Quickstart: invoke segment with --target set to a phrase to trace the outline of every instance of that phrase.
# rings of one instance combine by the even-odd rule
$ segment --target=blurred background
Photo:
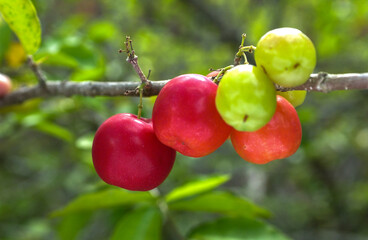
[[[137,76],[118,49],[122,48],[126,34],[131,36],[141,67],[145,73],[152,69],[150,80],[169,79],[181,74],[190,73],[208,74],[210,68],[219,68],[232,64],[243,33],[247,34],[246,45],[256,45],[259,38],[269,30],[280,27],[296,27],[311,38],[317,50],[317,66],[314,72],[345,73],[352,72],[359,73],[368,71],[368,0],[318,0],[304,1],[282,0],[263,1],[249,0],[238,1],[232,0],[129,0],[33,0],[42,25],[42,45],[34,58],[43,60],[42,68],[49,80],[139,81]],[[293,239],[368,239],[368,91],[340,91],[326,94],[309,92],[304,104],[297,108],[303,129],[303,139],[299,151],[290,158],[272,162],[266,165],[255,165],[244,161],[237,155],[228,141],[214,153],[204,158],[196,159],[178,155],[173,171],[159,189],[163,193],[196,178],[217,174],[230,174],[231,179],[224,187],[271,211],[273,215],[268,221]],[[49,214],[80,194],[90,192],[104,185],[95,172],[91,160],[91,145],[95,131],[104,120],[117,113],[125,112],[136,113],[138,99],[131,97],[98,97],[92,98],[76,96],[69,98],[35,99],[20,105],[0,109],[0,239],[58,239],[61,231],[65,231],[59,219],[49,218]],[[24,50],[4,21],[0,19],[0,71],[12,77],[15,87],[36,84],[37,80],[25,63]],[[73,224],[86,224],[76,239],[106,239],[117,217],[116,210],[102,210],[86,216]],[[202,219],[209,219],[211,215],[190,213],[173,216],[179,228],[184,231]],[[150,117],[155,98],[145,98],[143,116]],[[254,63],[253,56],[249,54],[249,62]]]

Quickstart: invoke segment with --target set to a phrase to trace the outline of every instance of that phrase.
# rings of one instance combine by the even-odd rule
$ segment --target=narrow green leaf
[[[254,219],[246,218],[222,218],[209,223],[205,223],[195,228],[189,235],[189,240],[291,240],[278,230],[272,226],[262,221]]]
[[[151,206],[149,207],[144,207],[136,209],[124,215],[117,225],[110,239],[113,240],[129,239],[130,240],[161,240],[161,232],[162,220],[160,210],[156,207]]]
[[[218,213],[225,214],[231,216],[262,217],[270,217],[271,213],[265,209],[258,206],[246,199],[240,197],[228,192],[211,192],[203,194],[193,197],[169,203],[169,207],[171,210],[192,211],[201,211]]]
[[[126,191],[122,189],[110,189],[94,193],[86,194],[82,195],[71,201],[68,205],[61,209],[55,211],[50,215],[53,217],[65,215],[78,212],[85,211],[92,211],[98,209],[118,206],[123,205],[129,205],[134,204],[140,202],[146,202],[153,201],[154,197],[150,193],[146,192],[134,192]]]
[[[215,188],[229,180],[229,176],[227,175],[223,175],[219,176],[211,177],[210,178],[194,181],[179,187],[175,189],[165,196],[167,202],[169,202],[177,200],[195,195],[201,193],[211,190]]]
[[[18,37],[25,49],[28,54],[34,54],[38,50],[41,40],[41,28],[39,20],[37,14],[36,10],[31,0],[0,0],[0,11],[4,19],[15,33]]]
[[[67,129],[60,126],[51,122],[43,121],[45,122],[41,122],[35,126],[36,129],[47,134],[65,141],[68,142],[72,142],[73,138],[74,140],[74,135]]]

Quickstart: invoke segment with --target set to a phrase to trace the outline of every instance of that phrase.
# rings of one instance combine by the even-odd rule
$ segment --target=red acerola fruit
[[[171,147],[185,156],[196,157],[200,157],[205,156],[213,152],[223,144],[229,136],[231,129],[223,120],[216,109],[215,101],[217,85],[208,78],[204,76],[196,74],[186,74],[174,78],[165,85],[160,92],[153,107],[152,120],[155,133],[159,140],[164,144]]]
[[[117,186],[128,190],[141,191],[145,191],[150,190],[160,185],[166,178],[169,174],[174,164],[176,154],[175,150],[164,145],[158,140],[154,133],[151,119],[139,118],[133,114],[121,113],[113,116],[106,120],[98,129],[95,135],[92,148],[92,153],[93,163],[96,171],[102,180],[109,184]]]
[[[11,90],[12,86],[11,81],[9,77],[5,75],[0,73],[0,97],[2,97],[8,94]]]
[[[284,98],[278,95],[277,96],[277,104],[275,113],[270,121],[265,126],[258,130],[253,132],[244,132],[233,130],[231,134],[231,140],[235,150],[244,160],[258,164],[264,164],[273,160],[286,158],[294,154],[300,146],[302,135],[302,130],[300,120],[294,107]]]

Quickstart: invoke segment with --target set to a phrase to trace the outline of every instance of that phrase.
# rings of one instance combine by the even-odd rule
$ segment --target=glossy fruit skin
[[[244,160],[258,164],[264,164],[274,160],[286,158],[294,154],[300,146],[302,135],[302,130],[300,120],[294,107],[284,98],[280,96],[277,96],[277,105],[275,114],[268,124],[259,130],[254,132],[242,132],[233,130],[231,134],[231,141],[235,150]]]
[[[9,77],[5,75],[0,73],[0,97],[2,97],[8,94],[11,90],[12,86],[11,81]]]
[[[316,64],[316,52],[312,41],[303,33],[297,29],[291,28],[279,28],[268,32],[258,41],[254,56],[257,66],[261,67],[269,77],[273,81],[281,86],[288,87],[294,87],[305,83],[314,69]]]
[[[92,147],[92,153],[93,163],[96,171],[102,180],[109,184],[117,186],[128,190],[139,191],[148,191],[160,185],[166,178],[169,174],[175,161],[176,151],[162,144],[157,138],[154,133],[151,119],[142,118],[138,119],[134,114],[122,113],[113,116],[106,120],[98,129],[95,135]]]
[[[165,85],[160,92],[153,107],[152,120],[155,133],[159,140],[164,144],[172,148],[186,156],[195,157],[203,157],[213,152],[223,144],[229,136],[231,129],[222,119],[217,110],[215,104],[217,85],[208,78],[204,76],[196,74],[185,74],[174,78]]]
[[[219,85],[216,98],[216,106],[220,114],[227,124],[239,131],[255,131],[267,124],[274,114],[276,106],[276,93],[275,88],[271,80],[265,75],[261,69],[251,65],[238,65],[225,73],[220,82]]]
[[[277,90],[276,94],[281,96],[283,97],[295,107],[299,106],[304,103],[304,101],[306,97],[307,91],[301,90],[295,90],[293,91],[282,92],[278,91]]]

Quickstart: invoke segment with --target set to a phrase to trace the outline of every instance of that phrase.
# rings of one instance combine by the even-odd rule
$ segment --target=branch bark
[[[142,82],[102,82],[86,81],[82,82],[62,81],[46,81],[46,89],[39,84],[31,87],[22,87],[16,90],[0,99],[0,107],[3,107],[11,105],[20,104],[30,99],[37,98],[47,98],[59,96],[64,97],[70,97],[74,95],[79,95],[92,97],[99,96],[139,96],[139,92],[135,91]],[[276,86],[277,91],[303,90],[310,91],[314,91],[326,93],[331,91],[342,90],[359,90],[368,89],[368,73],[356,74],[358,73],[337,74],[320,73],[316,74],[311,74],[310,78],[305,84],[292,88],[287,88]],[[149,87],[143,88],[143,96],[147,97],[157,95],[163,87],[169,80],[161,80],[159,81],[152,81]]]

